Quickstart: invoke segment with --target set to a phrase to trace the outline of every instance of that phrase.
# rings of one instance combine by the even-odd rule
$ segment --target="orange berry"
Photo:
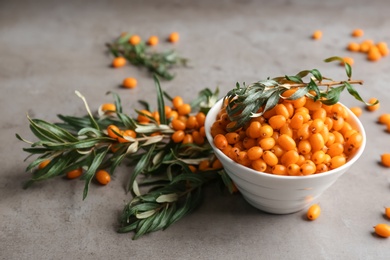
[[[137,80],[135,78],[131,77],[128,77],[124,79],[122,85],[125,88],[129,88],[131,89],[136,87],[137,85]]]
[[[182,141],[183,144],[189,144],[194,142],[193,137],[191,134],[185,134],[185,135]]]
[[[186,128],[186,123],[178,119],[173,119],[171,122],[172,128],[175,130],[185,130]]]
[[[208,160],[204,160],[200,162],[198,166],[198,169],[201,171],[205,171],[209,169],[210,167],[210,162]]]
[[[172,100],[173,107],[176,109],[178,109],[182,104],[183,106],[184,102],[182,98],[183,97],[177,96],[175,96]]]
[[[381,161],[382,165],[386,167],[390,167],[390,153],[384,153],[386,154],[382,154],[381,157]]]
[[[263,154],[263,159],[266,163],[268,165],[272,167],[273,166],[277,164],[278,164],[278,159],[277,157],[273,152],[269,151],[265,151]]]
[[[310,207],[307,212],[307,217],[309,220],[313,220],[317,219],[320,215],[321,213],[321,209],[319,205],[318,204],[314,204],[311,206]]]
[[[253,163],[251,165],[254,170],[262,172],[265,172],[267,168],[267,163],[262,159],[258,159],[251,162]]]
[[[390,225],[382,223],[375,225],[374,227],[375,233],[380,236],[385,238],[390,237]]]
[[[80,168],[67,172],[67,174],[66,175],[68,179],[73,179],[77,178],[81,176],[83,172],[82,168]]]
[[[359,107],[351,107],[350,110],[358,117],[360,117],[362,113],[362,109]]]
[[[376,46],[371,46],[368,51],[367,55],[367,59],[370,61],[377,61],[382,58],[382,56],[379,50]]]
[[[159,40],[157,36],[150,36],[150,37],[147,42],[149,44],[147,45],[153,46],[157,45],[159,41]]]
[[[168,40],[169,42],[174,43],[178,42],[180,38],[179,33],[177,32],[173,32],[169,35]]]
[[[183,104],[177,108],[178,114],[181,115],[188,115],[191,111],[191,106],[188,104]]]
[[[129,39],[129,43],[132,45],[136,45],[140,43],[141,42],[141,38],[137,35],[132,35]]]
[[[386,217],[390,219],[390,207],[385,207],[385,213]]]
[[[347,47],[348,50],[354,52],[358,52],[360,49],[360,45],[358,43],[354,42],[350,42]]]
[[[387,114],[383,114],[379,116],[378,121],[381,124],[389,124],[390,122],[390,114],[386,113]]]
[[[42,169],[46,167],[50,162],[51,160],[48,159],[43,161],[38,165],[38,169]]]
[[[217,148],[221,150],[225,149],[228,146],[228,142],[226,138],[223,134],[218,134],[214,137],[213,141],[214,139],[214,144]]]
[[[367,53],[372,45],[373,45],[373,41],[371,40],[367,40],[363,41],[361,44],[360,42],[360,47],[359,51],[365,53]]]
[[[121,133],[123,137],[129,137],[136,138],[136,132],[133,130],[126,130]],[[124,143],[129,142],[127,139],[120,137],[118,137],[118,141],[121,143]]]
[[[362,37],[364,35],[364,31],[362,29],[358,28],[356,29],[354,29],[351,34],[353,37]]]
[[[107,133],[109,137],[117,139],[119,137],[118,134],[120,134],[120,130],[117,126],[113,125],[109,125],[107,128]]]
[[[382,42],[378,42],[376,45],[379,51],[382,56],[387,56],[389,54],[389,50],[387,44],[388,43]]]
[[[139,123],[148,123],[150,122],[150,118],[149,117],[154,117],[150,111],[143,109],[145,110],[141,110],[139,111],[143,114],[138,114],[137,119]],[[148,117],[146,116],[150,116]]]
[[[343,61],[340,62],[340,65],[344,66],[346,62],[347,63],[351,66],[354,64],[354,59],[350,57],[343,57]]]
[[[115,104],[110,103],[106,103],[102,105],[101,106],[101,110],[104,112],[114,112],[116,111],[116,107]]]
[[[175,143],[179,143],[182,142],[185,136],[185,132],[182,130],[178,130],[174,132],[171,137],[172,139]]]
[[[318,40],[321,39],[323,34],[321,30],[317,30],[313,32],[312,37],[314,40]]]
[[[108,184],[111,180],[111,178],[108,172],[104,170],[100,170],[98,171],[97,171],[95,175],[96,179],[100,184],[104,185]]]
[[[379,109],[380,105],[379,101],[378,103],[374,105],[366,106],[367,110],[373,112],[371,111],[375,111]],[[376,98],[370,98],[368,102],[369,104],[373,104],[378,101]]]
[[[126,63],[126,59],[124,57],[120,56],[116,57],[115,57],[112,62],[112,67],[116,68],[123,67]]]

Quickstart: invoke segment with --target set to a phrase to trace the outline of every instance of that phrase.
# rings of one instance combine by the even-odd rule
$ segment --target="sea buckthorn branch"
[[[130,43],[129,40],[132,35],[130,34],[124,34],[117,39],[111,43],[107,43],[106,45],[110,52],[116,57],[122,56],[135,66],[147,68],[151,73],[156,74],[161,77],[168,80],[172,80],[175,76],[169,71],[175,66],[186,66],[189,59],[181,58],[175,50],[170,50],[162,52],[153,51],[153,50],[146,42],[142,41],[138,43],[134,44]]]
[[[224,98],[227,103],[226,110],[231,121],[230,125],[227,127],[228,131],[234,131],[245,125],[251,118],[261,116],[262,114],[276,106],[281,98],[293,100],[306,96],[316,101],[318,100],[327,105],[332,105],[338,102],[341,94],[345,89],[356,99],[370,106],[374,105],[379,102],[373,103],[364,102],[358,92],[354,89],[353,84],[363,84],[363,80],[351,80],[352,72],[351,66],[345,62],[345,69],[348,79],[344,81],[335,81],[323,76],[317,69],[299,71],[296,75],[277,77],[257,82],[247,85],[241,86],[238,82],[235,88],[228,92]],[[324,62],[342,61],[341,57],[330,57]],[[294,93],[287,97],[283,97],[283,93],[291,89],[297,89]],[[305,82],[302,80],[310,74],[309,81]],[[320,87],[326,87],[326,90],[321,90]]]

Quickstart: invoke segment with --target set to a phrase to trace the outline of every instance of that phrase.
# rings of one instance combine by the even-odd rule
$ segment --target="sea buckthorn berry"
[[[323,137],[320,133],[314,133],[316,134],[312,134],[309,138],[313,153],[314,152],[320,150],[325,146],[325,143]]]
[[[351,57],[345,56],[347,57],[343,57],[341,63],[340,61],[340,65],[344,66],[346,63],[350,65],[351,67],[354,63],[354,59]]]
[[[335,137],[333,133],[329,132],[328,135],[328,139],[325,144],[327,147],[328,147],[334,143],[335,141]]]
[[[126,63],[126,59],[124,57],[120,56],[119,57],[115,57],[112,62],[112,67],[116,68],[123,67]]]
[[[199,128],[199,132],[201,136],[206,137],[206,134],[205,127],[203,126]]]
[[[240,151],[246,150],[244,146],[243,147],[243,142],[242,141],[238,141],[238,142],[234,144],[234,147],[236,147],[240,149]]]
[[[171,137],[172,139],[175,143],[179,143],[182,142],[185,136],[185,132],[182,130],[178,130],[174,132]]]
[[[318,110],[313,111],[313,113],[311,117],[313,120],[318,119],[322,120],[323,122],[327,116],[327,113],[325,109],[321,107],[322,108],[316,109]]]
[[[332,144],[328,147],[328,149],[327,153],[330,157],[334,157],[340,155],[344,152],[344,148],[343,144],[339,143],[334,143]]]
[[[199,126],[200,127],[204,126],[206,116],[203,112],[199,112],[196,114],[196,118]]]
[[[183,97],[177,96],[175,96],[172,100],[173,107],[176,109],[178,109],[182,104],[183,106],[184,102],[182,98]]]
[[[322,164],[318,164],[316,167],[316,173],[320,173],[327,172],[329,170],[327,165],[324,163],[320,163]]]
[[[242,165],[247,167],[250,166],[252,161],[249,159],[246,151],[240,151],[238,154],[237,162]]]
[[[284,116],[280,115],[275,115],[270,118],[268,122],[273,129],[276,130],[280,129],[286,122],[286,118]]]
[[[375,102],[376,102],[379,100],[375,98],[371,98],[367,101],[369,102],[367,103],[374,104],[376,105],[366,106],[366,107],[368,111],[372,111],[371,112],[379,109],[379,103],[380,105],[379,101],[378,103],[375,104]]]
[[[317,219],[320,215],[321,213],[321,209],[319,205],[317,204],[312,204],[314,205],[310,206],[307,212],[307,217],[309,220],[313,220]]]
[[[308,98],[306,101],[305,106],[303,107],[305,107],[310,111],[315,111],[321,108],[322,106],[322,102],[318,100],[316,101],[312,100],[314,99]]]
[[[330,162],[329,166],[331,169],[335,169],[345,164],[346,162],[346,158],[344,156],[340,155],[338,156],[332,157]]]
[[[329,130],[333,128],[333,119],[329,117],[326,117],[324,121],[324,123],[327,127]]]
[[[260,135],[259,137],[263,138],[267,137],[271,137],[272,136],[274,132],[273,128],[269,125],[262,125],[259,130]]]
[[[292,128],[288,125],[290,124],[285,124],[280,128],[279,132],[280,130],[280,135],[287,135],[291,137],[293,136],[293,132],[294,132]]]
[[[276,115],[275,109],[274,108],[269,110],[268,110],[264,112],[262,116],[266,119],[270,119],[272,116]]]
[[[347,50],[354,52],[358,52],[360,49],[360,44],[355,42],[350,42],[347,47]]]
[[[387,114],[381,114],[378,118],[378,122],[381,124],[386,124],[390,123],[390,114],[386,113]]]
[[[300,173],[303,175],[310,175],[315,173],[316,171],[316,166],[313,164],[306,162],[304,162],[300,167]]]
[[[318,40],[322,38],[322,34],[323,34],[321,30],[317,30],[313,32],[312,37],[314,40]]]
[[[167,113],[169,114],[165,115],[167,116],[167,119],[174,120],[172,119],[177,119],[179,115],[178,115],[177,111],[173,110]]]
[[[344,137],[343,136],[340,132],[336,131],[332,131],[332,135],[333,134],[335,138],[334,142],[339,143],[344,143],[345,141]]]
[[[197,168],[193,165],[188,165],[188,167],[192,173],[195,173],[197,170]]]
[[[194,142],[193,137],[191,134],[185,134],[185,135],[182,142],[184,144],[190,144]]]
[[[290,102],[286,102],[286,101],[283,103],[287,110],[289,114],[289,117],[287,118],[291,118],[294,114],[295,110],[293,104]]]
[[[168,40],[169,42],[174,43],[178,42],[180,38],[179,33],[177,32],[173,32],[169,35]]]
[[[348,154],[349,153],[353,151],[361,146],[363,142],[363,136],[358,132],[353,134],[348,138],[348,142],[347,140],[345,146],[345,150]]]
[[[191,106],[188,104],[182,104],[179,108],[178,106],[177,112],[178,110],[179,115],[188,115],[191,111]]]
[[[382,42],[378,42],[376,45],[379,51],[382,56],[387,56],[389,54],[389,50],[387,44],[388,43]]]
[[[261,172],[265,172],[267,168],[267,163],[262,159],[258,159],[251,162],[253,163],[251,165],[253,169]]]
[[[381,157],[381,162],[383,166],[390,167],[390,153],[384,153],[386,154],[382,154]]]
[[[255,139],[248,137],[244,137],[243,141],[243,145],[245,149],[249,149],[253,147],[257,144],[256,139]]]
[[[210,132],[212,136],[216,136],[218,134],[223,134],[223,136],[226,132],[220,125],[220,121],[215,121],[211,127]]]
[[[215,169],[219,169],[223,168],[223,166],[219,159],[215,159],[212,164],[212,168]]]
[[[353,37],[362,37],[364,35],[364,31],[362,29],[358,28],[357,28],[353,30],[351,34]]]
[[[303,124],[301,128],[299,128],[297,132],[297,136],[299,140],[305,140],[309,138],[310,134],[309,130],[310,124],[308,123],[304,123],[306,124]]]
[[[301,140],[298,144],[298,152],[303,155],[308,154],[311,152],[312,148],[311,143],[310,144],[309,140]]]
[[[254,147],[249,148],[247,152],[248,158],[253,161],[259,159],[260,159],[263,154],[263,149],[261,147],[257,146],[252,146]]]
[[[385,213],[386,217],[390,219],[390,207],[385,207]]]
[[[276,143],[275,139],[274,139],[271,137],[266,137],[268,138],[264,138],[259,141],[259,146],[264,150],[269,150],[274,147]]]
[[[269,150],[274,153],[278,158],[282,156],[285,152],[280,146],[280,145],[277,144],[273,146],[272,149]]]
[[[200,131],[193,131],[192,134],[194,143],[200,145],[202,145],[204,143],[205,139],[199,132]]]
[[[234,161],[238,162],[237,161],[238,157],[240,150],[240,149],[236,147],[232,147],[229,151],[228,153],[228,157]]]
[[[286,134],[281,134],[278,139],[278,143],[283,149],[287,151],[292,150],[296,148],[296,144],[293,138]]]
[[[305,159],[304,155],[300,154],[297,162],[295,163],[300,166],[305,162],[306,158]]]
[[[290,164],[289,166],[288,164],[287,171],[288,175],[295,176],[301,175],[300,170],[300,166],[296,164]]]
[[[43,161],[38,165],[38,169],[42,169],[46,167],[50,162],[52,160],[48,159]]]
[[[136,138],[136,132],[133,130],[129,130],[131,129],[123,131],[122,130],[121,135],[124,137],[118,137],[118,141],[121,143],[125,143],[130,141],[124,138],[127,137]]]
[[[376,46],[371,46],[368,51],[367,55],[367,59],[370,61],[377,61],[381,59],[382,57],[382,56],[379,50]]]
[[[201,171],[205,171],[209,169],[210,169],[210,161],[208,160],[203,160],[199,163],[198,168]]]
[[[275,106],[275,111],[276,115],[281,115],[285,117],[287,120],[290,116],[290,113],[289,112],[284,104],[279,104]]]
[[[104,185],[108,184],[111,180],[111,178],[108,172],[104,170],[100,170],[98,171],[97,171],[95,175],[96,179],[100,184]]]
[[[113,125],[109,125],[107,128],[107,133],[109,137],[117,139],[119,137],[118,134],[120,134],[120,130],[117,126]]]
[[[156,36],[150,36],[147,42],[148,45],[153,46],[157,45],[159,41],[158,37]]]
[[[264,151],[263,155],[263,159],[266,163],[267,165],[272,167],[273,166],[277,164],[278,164],[278,159],[277,157],[273,152],[269,151]]]
[[[336,119],[332,119],[333,123],[332,129],[336,131],[337,131],[341,130],[344,125],[344,123],[345,121],[343,117],[339,117]]]
[[[229,144],[234,144],[238,142],[239,140],[240,142],[240,137],[238,133],[232,132],[231,133],[227,133],[225,136]]]
[[[304,118],[302,114],[295,114],[292,118],[290,122],[290,126],[294,129],[298,129],[302,127],[304,120]]]
[[[185,130],[186,128],[186,123],[178,119],[174,119],[171,121],[172,127],[175,130]]]
[[[294,150],[291,150],[286,152],[281,156],[281,160],[280,160],[283,165],[288,166],[291,164],[296,164],[298,162],[299,158],[299,154],[298,152]]]
[[[73,179],[77,178],[81,176],[83,172],[82,168],[80,168],[67,172],[66,177],[69,179]]]
[[[359,107],[351,107],[350,109],[352,112],[354,114],[358,117],[360,117],[362,113],[362,109]]]
[[[279,164],[275,165],[272,168],[271,174],[272,173],[278,175],[287,175],[287,170],[286,166]]]
[[[320,119],[314,119],[310,125],[309,130],[312,134],[318,133],[322,131],[324,127],[325,126],[323,121]]]
[[[199,125],[197,120],[195,116],[189,116],[185,124],[186,124],[186,128],[189,129],[198,129],[198,127]]]
[[[323,162],[325,159],[325,152],[321,150],[314,152],[311,158],[313,162],[317,165],[323,163]]]
[[[375,226],[374,227],[375,232],[377,235],[385,238],[390,237],[390,225],[384,223],[380,223]]]
[[[144,124],[148,123],[150,122],[150,118],[148,117],[153,117],[152,113],[150,111],[143,109],[145,110],[140,110],[140,112],[142,113],[138,114],[137,119],[139,123]]]
[[[307,98],[306,100],[306,97],[302,96],[304,97],[301,97],[292,101],[292,103],[295,109],[297,109],[304,106],[306,102]]]
[[[101,105],[101,110],[106,113],[109,112],[114,112],[116,111],[116,107],[115,104],[111,103],[106,103]]]
[[[129,39],[129,43],[132,45],[137,45],[141,42],[141,38],[137,35],[132,35]]]

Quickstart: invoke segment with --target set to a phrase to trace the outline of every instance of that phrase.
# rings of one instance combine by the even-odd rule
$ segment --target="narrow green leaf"
[[[323,80],[322,74],[316,69],[313,69],[310,71],[315,78],[320,82]]]
[[[152,144],[148,151],[142,156],[138,162],[135,167],[132,175],[127,186],[129,191],[132,189],[133,183],[137,176],[141,173],[142,173],[145,168],[147,168],[147,167],[151,161],[151,157],[155,149],[156,145],[157,144]]]
[[[346,82],[344,82],[346,87],[347,87],[348,92],[357,100],[358,100],[364,103],[369,106],[377,104],[379,102],[378,99],[375,103],[371,103],[373,104],[364,101],[360,95],[350,83]]]
[[[165,110],[164,96],[161,87],[158,77],[155,75],[153,75],[156,91],[158,108],[158,112],[160,117],[160,123],[162,124],[166,124],[168,123],[166,119]]]

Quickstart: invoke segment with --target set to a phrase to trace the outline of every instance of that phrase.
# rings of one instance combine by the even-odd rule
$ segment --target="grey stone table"
[[[254,1],[0,1],[0,125],[1,129],[0,184],[0,259],[318,259],[390,259],[390,240],[374,236],[372,227],[379,222],[390,222],[383,217],[383,206],[390,206],[390,170],[379,165],[380,153],[390,152],[390,135],[375,121],[381,113],[390,112],[390,57],[375,63],[368,62],[364,55],[345,51],[352,29],[359,27],[364,29],[366,38],[390,43],[390,3],[386,1],[341,0],[319,1],[298,0]],[[318,68],[326,75],[336,78],[344,77],[343,69],[335,64],[324,64],[322,60],[332,55],[351,56],[355,59],[353,77],[366,81],[359,89],[363,98],[381,97],[381,109],[373,113],[364,112],[361,118],[369,139],[363,157],[318,200],[323,210],[321,217],[313,222],[306,221],[303,212],[286,215],[272,215],[253,209],[240,195],[230,196],[210,188],[206,189],[206,199],[199,209],[166,230],[150,234],[134,241],[131,234],[116,234],[118,216],[129,196],[122,187],[131,169],[121,166],[109,186],[103,187],[92,184],[87,201],[82,201],[83,182],[57,179],[37,184],[24,191],[21,184],[29,178],[24,160],[27,154],[21,151],[26,146],[15,138],[15,132],[32,139],[25,114],[55,122],[59,113],[80,116],[85,114],[84,105],[74,93],[77,89],[86,96],[92,109],[112,100],[106,91],[114,91],[121,95],[125,111],[130,114],[139,106],[136,100],[145,99],[155,104],[153,81],[145,71],[132,67],[115,70],[109,68],[111,59],[103,45],[125,31],[138,34],[145,38],[153,34],[163,38],[172,31],[179,31],[182,40],[173,47],[191,60],[191,68],[179,68],[175,80],[161,82],[167,93],[178,93],[189,101],[203,87],[214,88],[218,86],[223,94],[234,87],[236,82],[252,82],[272,76],[292,74],[302,69]],[[137,89],[129,90],[119,88],[122,78],[135,76],[139,82]],[[320,28],[324,34],[321,41],[310,40],[311,32]],[[346,94],[343,102],[349,106],[362,106]],[[158,48],[171,48],[169,44],[162,42]]]

